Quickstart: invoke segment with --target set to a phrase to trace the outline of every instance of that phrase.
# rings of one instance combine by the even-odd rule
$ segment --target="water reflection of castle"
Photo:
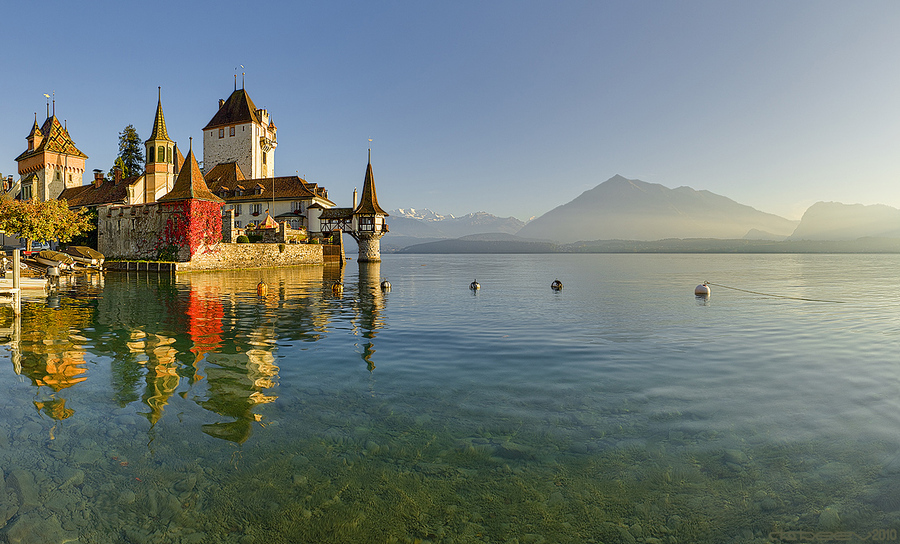
[[[267,271],[270,290],[266,298],[256,296],[256,286],[262,272],[231,272],[173,277],[153,275],[109,276],[102,287],[102,296],[95,297],[96,291],[81,299],[63,296],[57,309],[40,304],[27,304],[18,329],[23,331],[12,364],[37,389],[35,408],[55,419],[72,417],[78,407],[66,406],[66,391],[87,380],[96,380],[85,361],[108,358],[113,399],[120,407],[139,402],[144,407],[140,410],[155,427],[171,403],[191,401],[214,416],[202,429],[208,435],[240,443],[250,437],[254,424],[265,421],[260,406],[277,401],[280,370],[276,363],[277,341],[316,341],[330,332],[335,315],[327,311],[335,296],[328,286],[343,279],[344,270],[336,266]],[[374,337],[381,326],[385,298],[379,286],[380,263],[360,263],[358,292],[349,289],[339,296],[345,319],[349,317],[354,334],[364,339],[361,356],[370,370],[374,369]]]

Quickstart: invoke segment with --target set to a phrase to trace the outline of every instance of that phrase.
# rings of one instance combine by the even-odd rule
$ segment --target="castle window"
[[[238,204],[234,205],[235,216],[237,216],[241,215],[241,204]]]
[[[218,137],[221,139],[222,138],[224,138],[224,128],[220,128]]]
[[[145,162],[150,163],[155,162],[155,149],[153,145],[147,147],[147,161]]]
[[[233,125],[229,130],[229,136],[231,137],[235,136],[235,128]]]
[[[235,221],[235,227],[237,228],[241,228],[241,222],[239,221]]]
[[[158,155],[157,153],[158,158],[158,162],[165,162],[166,151],[164,146],[159,146],[158,149]]]
[[[28,184],[26,185],[22,185],[21,196],[21,200],[32,200],[32,184]]]
[[[259,215],[261,212],[261,204],[251,204],[251,214],[254,215]]]
[[[58,182],[61,178],[60,173],[59,171],[56,171],[55,178]]]
[[[172,163],[173,163],[172,153],[172,149],[171,147],[167,147],[167,162]]]

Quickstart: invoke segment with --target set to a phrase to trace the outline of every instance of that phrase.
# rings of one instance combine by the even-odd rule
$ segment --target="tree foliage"
[[[82,211],[76,211],[70,210],[65,200],[51,200],[42,202],[2,199],[0,203],[0,229],[9,234],[17,235],[30,241],[47,242],[54,240],[65,242],[82,233],[87,232],[95,228],[87,214]]]
[[[144,167],[144,146],[142,141],[133,125],[129,124],[123,131],[119,133],[119,152],[110,171],[110,178],[117,164],[123,169],[123,177],[127,177],[137,175],[143,171]]]

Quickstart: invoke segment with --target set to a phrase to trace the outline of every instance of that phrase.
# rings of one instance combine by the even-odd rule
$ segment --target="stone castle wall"
[[[98,208],[98,250],[109,259],[122,259],[151,260],[156,259],[159,251],[158,243],[165,224],[165,218],[159,211],[159,204],[129,206],[106,206]]]
[[[234,244],[222,243],[205,253],[195,256],[190,262],[178,263],[177,270],[218,270],[280,267],[307,264],[322,264],[326,263],[324,246],[315,244],[266,244],[262,243],[246,244]]]

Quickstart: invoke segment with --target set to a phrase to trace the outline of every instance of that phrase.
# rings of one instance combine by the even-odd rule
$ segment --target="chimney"
[[[224,105],[225,101],[224,99],[219,99],[218,102],[219,108],[220,108]]]
[[[357,188],[354,188],[353,195],[353,202],[352,209],[355,210],[357,206]]]
[[[99,187],[103,183],[104,179],[104,174],[102,170],[96,169],[92,172],[94,172],[94,178],[93,183],[95,187]]]
[[[121,183],[123,173],[121,168],[117,165],[114,169],[114,184],[117,185],[120,181]]]

